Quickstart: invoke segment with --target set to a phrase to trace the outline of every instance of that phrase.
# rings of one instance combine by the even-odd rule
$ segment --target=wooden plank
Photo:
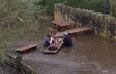
[[[32,49],[36,48],[38,44],[31,44],[17,49],[16,48],[16,52],[21,52]]]

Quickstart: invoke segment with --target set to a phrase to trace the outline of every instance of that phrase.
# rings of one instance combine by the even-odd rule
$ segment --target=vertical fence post
[[[18,54],[16,58],[16,69],[18,73],[22,72],[21,64],[22,58],[21,54]]]

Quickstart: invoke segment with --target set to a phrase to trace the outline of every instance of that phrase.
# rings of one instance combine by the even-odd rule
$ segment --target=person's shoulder
[[[48,37],[44,37],[44,39],[45,41],[49,39]]]

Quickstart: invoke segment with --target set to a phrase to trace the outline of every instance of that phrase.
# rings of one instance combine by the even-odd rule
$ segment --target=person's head
[[[47,34],[47,37],[50,38],[51,37],[50,34]]]
[[[63,32],[64,36],[67,36],[69,34],[67,32]]]

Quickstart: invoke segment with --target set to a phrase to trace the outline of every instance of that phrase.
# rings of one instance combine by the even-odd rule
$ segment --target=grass
[[[19,0],[21,1],[17,0],[4,0],[4,2],[1,0],[0,1],[0,5],[1,3],[0,8],[1,8],[0,15],[0,43],[1,41],[0,46],[0,62],[2,62],[5,58],[4,53],[7,52],[13,51],[13,50],[17,48],[17,45],[25,44],[31,42],[29,43],[33,42],[37,42],[39,43],[40,39],[41,41],[44,35],[43,31],[41,29],[45,28],[43,27],[48,25],[45,23],[47,22],[43,23],[42,24],[43,20],[41,18],[40,20],[41,14],[40,7],[33,4],[36,2],[38,2],[38,0]],[[46,30],[45,32],[47,33]]]
[[[17,27],[16,25],[16,27],[12,29],[7,28],[5,29],[1,29],[0,32],[1,32],[0,36],[1,34],[0,39],[1,43],[0,44],[0,53],[2,57],[3,53],[4,52],[6,51],[9,52],[13,51],[17,48],[22,46],[20,45],[25,45],[31,43],[38,43],[39,44],[42,40],[45,35],[51,31],[48,31],[47,27],[49,27],[48,22],[50,20],[46,20],[40,19],[38,24],[26,25],[21,27]],[[42,23],[43,22],[45,23]]]

